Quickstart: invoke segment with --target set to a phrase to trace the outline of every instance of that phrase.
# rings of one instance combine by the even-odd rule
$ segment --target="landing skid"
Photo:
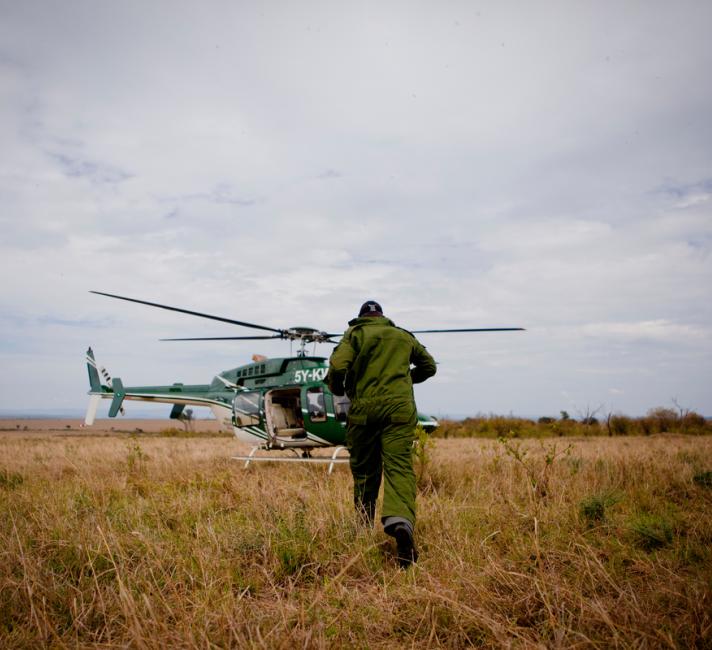
[[[321,456],[317,457],[311,455],[309,450],[304,450],[302,456],[298,455],[298,451],[294,449],[289,450],[295,453],[295,457],[276,456],[272,455],[266,456],[255,456],[256,452],[260,450],[268,451],[265,446],[261,445],[253,447],[248,456],[233,456],[233,460],[245,460],[244,468],[247,468],[252,461],[285,462],[314,463],[329,463],[328,475],[332,473],[335,464],[340,463],[347,463],[350,457],[337,457],[342,450],[346,450],[345,446],[337,446],[330,457]]]

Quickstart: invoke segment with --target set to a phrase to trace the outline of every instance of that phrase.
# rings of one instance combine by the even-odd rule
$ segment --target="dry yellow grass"
[[[397,569],[390,540],[380,532],[357,528],[352,515],[350,474],[343,465],[328,477],[324,466],[264,464],[245,469],[229,457],[243,448],[231,438],[194,438],[58,436],[0,435],[0,646],[5,647],[423,647],[709,647],[712,643],[712,492],[704,472],[712,471],[712,439],[705,437],[596,438],[535,441],[433,440],[420,482],[418,536],[422,560],[410,571]]]

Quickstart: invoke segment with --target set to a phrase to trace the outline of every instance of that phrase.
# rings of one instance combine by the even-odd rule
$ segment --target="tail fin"
[[[92,392],[101,392],[101,381],[92,349],[89,347],[87,351],[86,360],[90,386]]]
[[[86,354],[86,358],[90,387],[90,398],[89,403],[85,417],[85,426],[91,426],[94,422],[98,406],[102,395],[98,394],[103,392],[100,378],[94,354],[90,346]]]

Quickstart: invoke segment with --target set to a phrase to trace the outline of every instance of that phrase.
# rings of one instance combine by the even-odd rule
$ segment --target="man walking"
[[[412,452],[417,416],[412,385],[424,381],[436,373],[435,360],[411,333],[398,327],[384,315],[381,307],[376,301],[367,301],[360,309],[358,317],[349,322],[349,328],[330,357],[328,378],[329,388],[336,396],[345,394],[351,399],[346,439],[350,454],[350,465],[354,482],[354,501],[358,514],[371,526],[373,522],[382,473],[384,481],[384,496],[381,520],[386,533],[396,539],[399,564],[405,568],[418,559],[414,539],[416,481],[412,461]]]

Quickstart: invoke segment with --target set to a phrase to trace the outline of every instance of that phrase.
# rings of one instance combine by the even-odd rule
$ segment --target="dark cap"
[[[380,304],[375,301],[366,301],[361,307],[358,315],[359,317],[368,316],[382,316],[383,314]]]

